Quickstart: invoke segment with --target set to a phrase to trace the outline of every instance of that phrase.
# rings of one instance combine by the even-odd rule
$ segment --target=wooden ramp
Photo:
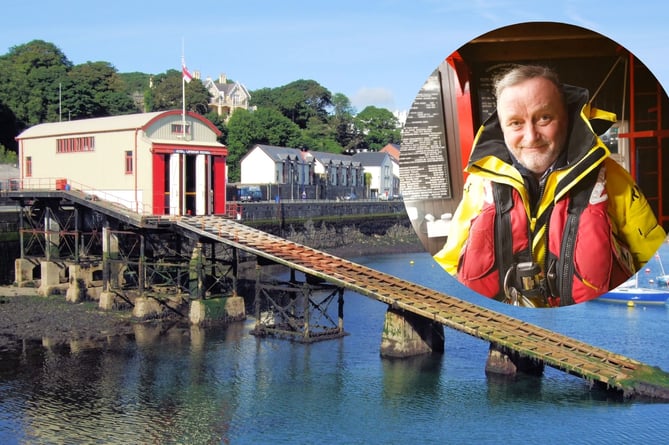
[[[639,396],[669,400],[669,375],[660,369],[540,327],[378,271],[243,225],[231,220],[213,216],[198,217],[183,217],[173,220],[173,224],[204,237],[218,241],[343,287],[390,305],[394,308],[413,313],[451,328],[510,349],[557,369],[593,382],[600,382],[611,388],[619,389],[625,396]]]

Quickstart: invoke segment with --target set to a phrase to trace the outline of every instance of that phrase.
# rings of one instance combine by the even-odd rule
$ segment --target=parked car
[[[257,202],[262,200],[262,193],[259,187],[243,187],[238,189],[238,193],[239,201],[244,202]]]

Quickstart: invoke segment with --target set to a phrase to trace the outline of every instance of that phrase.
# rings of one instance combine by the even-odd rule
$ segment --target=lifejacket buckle
[[[516,306],[533,307],[544,307],[548,306],[543,282],[544,282],[540,267],[536,262],[520,262],[512,265],[505,274],[504,285],[505,302]]]

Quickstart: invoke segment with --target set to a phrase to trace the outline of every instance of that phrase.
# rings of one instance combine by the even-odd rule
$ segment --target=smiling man
[[[560,83],[556,73],[544,66],[516,66],[495,81],[497,109],[478,132],[466,171],[470,173],[465,184],[462,200],[454,215],[446,245],[434,258],[461,282],[482,295],[512,304],[533,307],[563,306],[590,300],[621,284],[651,258],[666,236],[647,201],[627,171],[610,158],[609,150],[592,130],[589,119],[616,121],[614,116],[588,106],[588,90]]]

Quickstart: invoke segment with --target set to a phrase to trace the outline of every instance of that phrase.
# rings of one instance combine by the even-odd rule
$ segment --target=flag
[[[189,83],[192,79],[193,77],[185,65],[182,65],[182,70],[183,80],[187,83]]]

